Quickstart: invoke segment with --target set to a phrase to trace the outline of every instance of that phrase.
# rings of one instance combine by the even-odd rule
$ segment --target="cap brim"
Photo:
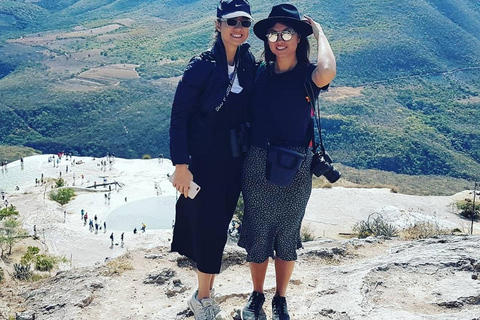
[[[236,11],[222,16],[222,19],[227,19],[241,17],[245,17],[251,19],[253,19],[251,15],[246,12],[242,11]]]
[[[254,32],[257,37],[263,41],[266,40],[266,35],[269,29],[276,23],[284,23],[292,27],[295,31],[299,33],[303,36],[306,37],[313,33],[312,26],[305,21],[292,18],[288,17],[272,17],[268,18],[258,21],[254,26]]]

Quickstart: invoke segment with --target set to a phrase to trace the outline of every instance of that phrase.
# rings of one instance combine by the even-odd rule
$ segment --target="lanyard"
[[[314,94],[313,88],[310,82],[308,82],[308,86],[310,87],[310,92],[307,87],[307,83],[303,83],[308,96],[309,97],[309,101],[314,114],[314,118],[316,123],[319,137],[319,145],[316,145],[315,142],[315,135],[313,131],[312,138],[314,141],[314,145],[313,152],[315,153],[317,149],[318,146],[320,147],[321,154],[325,154],[325,149],[323,143],[322,135],[321,132],[320,111],[318,96],[315,100],[314,98],[313,100]],[[315,101],[315,105],[314,103],[313,101]]]
[[[230,81],[229,85],[226,90],[226,93],[221,103],[214,109],[218,112],[223,106],[232,89],[237,73],[238,65],[239,64],[238,61],[235,64],[235,68],[233,74],[232,73],[232,78]]]

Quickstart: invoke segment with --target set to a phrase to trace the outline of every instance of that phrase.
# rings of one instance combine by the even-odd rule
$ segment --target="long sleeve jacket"
[[[170,129],[170,153],[173,164],[189,164],[191,155],[200,155],[206,152],[212,141],[210,134],[216,112],[215,108],[220,104],[226,93],[230,81],[228,76],[226,55],[223,43],[220,39],[214,45],[212,49],[192,58],[186,68],[177,88],[172,107]],[[239,61],[237,73],[240,85],[249,91],[253,90],[254,76],[254,58],[249,49],[249,44],[242,44],[237,50],[235,61]]]

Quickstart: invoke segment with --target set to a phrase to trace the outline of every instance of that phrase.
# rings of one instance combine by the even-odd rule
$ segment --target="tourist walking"
[[[110,236],[111,242],[111,248],[113,248],[114,242],[114,236],[113,231]]]

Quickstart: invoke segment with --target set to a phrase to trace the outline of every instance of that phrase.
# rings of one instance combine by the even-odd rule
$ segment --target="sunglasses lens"
[[[246,28],[249,28],[251,25],[251,21],[247,20],[243,20],[242,22],[241,20],[241,25]]]
[[[282,35],[282,37],[284,41],[288,41],[292,39],[293,35],[291,32],[283,32]]]
[[[277,41],[278,39],[278,34],[276,33],[268,33],[267,35],[268,41],[273,43]]]
[[[235,19],[227,19],[226,22],[228,26],[236,26],[237,22],[237,20]]]

